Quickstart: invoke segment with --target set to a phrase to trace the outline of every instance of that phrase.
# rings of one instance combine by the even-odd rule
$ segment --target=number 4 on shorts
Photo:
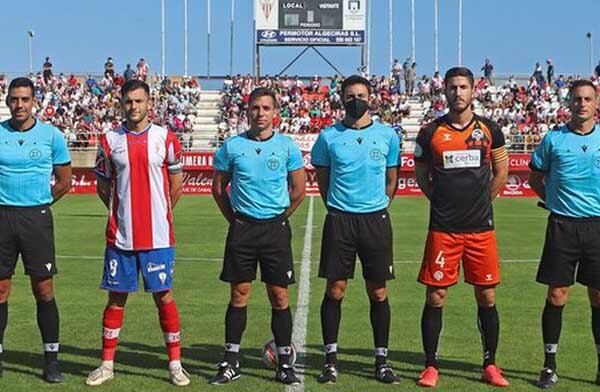
[[[439,252],[434,262],[436,264],[440,266],[440,268],[444,268],[445,264],[445,259],[443,255],[443,251],[439,251]]]

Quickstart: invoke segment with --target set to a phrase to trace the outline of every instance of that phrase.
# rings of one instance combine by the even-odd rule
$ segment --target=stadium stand
[[[250,75],[225,78],[222,90],[202,90],[199,81],[193,78],[170,77],[163,80],[153,77],[152,94],[155,103],[152,116],[156,123],[167,126],[178,135],[185,150],[212,151],[228,137],[247,130],[246,106],[249,93],[258,85],[275,89],[279,100],[280,114],[276,119],[277,125],[283,133],[315,133],[343,117],[339,86],[342,79],[337,76],[326,78],[316,76],[308,80],[297,77],[263,77],[257,82]],[[519,83],[512,76],[494,87],[483,77],[476,81],[475,112],[493,119],[502,127],[510,151],[530,152],[548,130],[563,124],[570,118],[566,104],[568,86],[576,77],[560,77],[550,85],[534,77]],[[36,96],[41,105],[38,111],[38,118],[55,125],[64,132],[70,148],[76,151],[94,150],[97,136],[121,122],[119,103],[119,86],[125,81],[122,76],[79,76],[53,75],[48,81],[39,73],[32,77],[36,87]],[[403,151],[412,153],[416,136],[420,126],[446,113],[446,105],[442,90],[442,80],[437,74],[432,77],[423,76],[417,80],[413,96],[405,93],[399,79],[372,75],[370,79],[373,89],[370,103],[373,117],[396,128],[403,136]],[[0,103],[0,119],[9,118],[9,112],[3,98]],[[0,90],[5,91],[8,78],[0,74]]]

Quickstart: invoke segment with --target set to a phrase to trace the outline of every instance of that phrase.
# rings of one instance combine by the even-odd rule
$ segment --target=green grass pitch
[[[60,385],[47,385],[40,379],[41,343],[35,319],[35,308],[28,282],[19,263],[9,304],[9,324],[5,338],[5,375],[0,381],[0,391],[21,391],[44,390],[85,391],[85,375],[99,364],[101,318],[107,295],[98,288],[101,276],[106,212],[95,196],[68,196],[54,207],[59,274],[56,280],[57,299],[61,313],[61,360],[67,383]],[[425,290],[416,280],[425,237],[428,212],[426,200],[419,198],[397,198],[391,208],[395,240],[396,279],[388,284],[392,311],[390,359],[403,378],[399,386],[380,385],[372,377],[372,339],[368,317],[369,309],[362,278],[351,281],[343,304],[339,360],[340,376],[337,386],[321,386],[315,381],[322,363],[319,309],[325,283],[316,277],[324,210],[320,199],[314,199],[314,212],[308,316],[305,391],[338,391],[418,390],[415,384],[423,362],[419,325]],[[229,287],[218,280],[226,228],[226,224],[210,197],[185,196],[176,208],[177,260],[174,292],[181,314],[184,366],[192,373],[192,390],[212,389],[207,383],[222,355],[224,312],[228,301]],[[498,305],[501,321],[500,349],[497,358],[511,384],[510,391],[533,391],[543,357],[540,324],[545,288],[533,282],[543,239],[546,213],[535,206],[535,199],[498,199],[495,208],[503,283],[498,287]],[[149,295],[142,292],[130,296],[116,359],[116,378],[97,390],[104,391],[170,391],[174,389],[168,382],[166,354],[155,308]],[[444,315],[444,327],[440,346],[441,376],[438,391],[478,391],[490,388],[480,383],[481,344],[476,325],[476,308],[471,287],[462,282],[451,289]],[[565,312],[558,361],[560,381],[555,391],[595,391],[596,355],[590,328],[590,312],[584,288],[575,285]],[[221,389],[232,391],[285,391],[273,378],[274,372],[263,367],[259,349],[270,336],[270,312],[263,285],[256,282],[249,309],[248,324],[242,344],[242,379]],[[299,276],[309,202],[307,198],[292,219],[297,277]],[[294,312],[299,285],[294,285],[290,292]]]

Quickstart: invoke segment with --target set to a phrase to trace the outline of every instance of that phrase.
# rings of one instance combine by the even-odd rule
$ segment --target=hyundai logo
[[[277,33],[275,31],[271,30],[266,30],[262,32],[261,35],[262,38],[271,39],[275,38],[277,35]]]

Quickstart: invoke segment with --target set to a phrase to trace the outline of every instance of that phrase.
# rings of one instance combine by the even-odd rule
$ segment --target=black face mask
[[[369,107],[369,103],[361,99],[353,98],[344,102],[344,108],[348,116],[354,119],[360,119],[367,111]]]

